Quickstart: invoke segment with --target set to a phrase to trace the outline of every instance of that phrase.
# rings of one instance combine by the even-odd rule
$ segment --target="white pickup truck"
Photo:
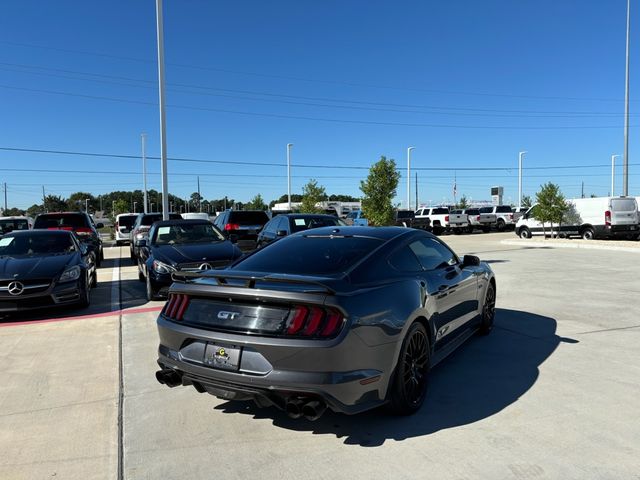
[[[415,215],[415,219],[429,219],[432,230],[434,234],[439,235],[447,231],[451,230],[455,233],[460,233],[468,228],[468,223],[466,215],[455,214],[451,214],[448,207],[428,207],[416,210]]]
[[[461,211],[467,215],[469,221],[468,232],[471,233],[476,229],[480,229],[486,233],[490,231],[492,227],[496,225],[497,218],[495,214],[489,213],[481,213],[479,208],[468,208]]]
[[[513,213],[511,207],[507,205],[502,205],[498,206],[480,207],[480,213],[494,214],[496,217],[496,229],[499,231],[503,231],[506,229],[515,229],[515,222]]]

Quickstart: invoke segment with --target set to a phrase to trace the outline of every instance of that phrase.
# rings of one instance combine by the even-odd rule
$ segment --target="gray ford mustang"
[[[253,400],[260,406],[276,405],[294,418],[318,419],[327,409],[352,415],[387,403],[393,412],[408,415],[418,410],[424,401],[429,370],[474,333],[488,334],[493,324],[497,283],[491,268],[474,256],[466,256],[461,260],[441,240],[427,232],[397,227],[326,227],[296,233],[236,261],[225,270],[175,274],[168,301],[157,321],[160,339],[157,380],[167,386],[192,385],[199,392],[207,392],[225,400]]]

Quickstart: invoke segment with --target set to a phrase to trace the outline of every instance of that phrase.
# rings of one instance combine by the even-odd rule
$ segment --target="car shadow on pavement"
[[[392,416],[383,408],[357,415],[349,416],[328,411],[319,420],[312,422],[302,419],[294,420],[275,408],[259,409],[251,402],[227,402],[215,408],[226,413],[245,413],[259,419],[272,419],[274,425],[291,430],[333,435],[344,440],[345,444],[373,447],[382,445],[388,439],[398,440],[427,435],[442,430],[476,422],[496,414],[517,401],[535,384],[539,375],[539,366],[553,353],[560,343],[577,343],[576,340],[563,338],[556,335],[556,321],[551,318],[517,310],[496,309],[495,329],[487,337],[474,337],[449,357],[432,370],[426,401],[420,411],[409,417]]]

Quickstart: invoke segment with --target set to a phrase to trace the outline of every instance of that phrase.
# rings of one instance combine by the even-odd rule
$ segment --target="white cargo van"
[[[638,209],[638,203],[634,197],[601,197],[597,198],[585,198],[566,200],[570,208],[565,215],[561,225],[553,225],[553,235],[568,236],[579,236],[585,239],[604,238],[620,238],[636,239],[640,233]],[[516,223],[515,233],[522,238],[529,238],[533,235],[543,235],[543,227],[541,222],[534,218],[537,205],[533,205]],[[548,235],[552,232],[551,225],[545,225]]]

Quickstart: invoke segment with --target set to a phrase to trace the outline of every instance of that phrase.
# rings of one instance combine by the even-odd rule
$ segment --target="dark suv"
[[[88,214],[84,212],[59,212],[57,213],[51,213],[39,214],[34,221],[34,229],[62,230],[73,231],[84,244],[86,244],[89,251],[94,253],[96,264],[99,267],[104,257],[102,241],[97,230],[104,226],[101,222],[96,225]]]
[[[136,240],[146,239],[152,224],[158,221],[163,221],[163,213],[142,213],[139,214],[130,230],[130,257],[137,265],[138,249],[135,244]],[[169,219],[172,220],[182,219],[181,215],[177,213],[169,213]]]
[[[258,234],[269,220],[269,218],[266,212],[257,210],[238,211],[232,210],[226,210],[217,216],[214,223],[227,237],[232,234],[236,235],[238,247],[243,251],[250,251],[255,249]]]

